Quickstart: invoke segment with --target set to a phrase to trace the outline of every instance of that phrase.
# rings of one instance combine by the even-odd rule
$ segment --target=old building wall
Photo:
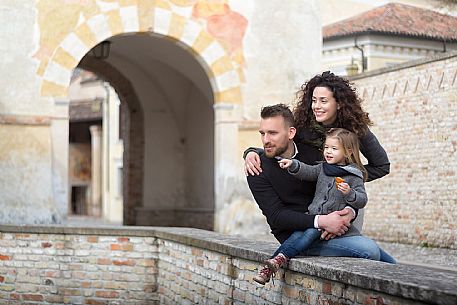
[[[33,149],[24,144],[18,153],[23,156],[26,163],[40,157],[40,170],[29,171],[27,178],[35,182],[32,193],[19,180],[2,178],[1,191],[8,191],[11,197],[0,199],[5,211],[0,222],[17,223],[17,219],[8,211],[16,209],[26,213],[36,206],[42,206],[48,214],[36,221],[31,213],[27,222],[55,222],[68,212],[68,92],[73,69],[80,65],[84,68],[102,66],[92,61],[105,62],[120,74],[112,78],[124,80],[116,89],[131,108],[126,125],[136,129],[125,140],[124,168],[127,179],[124,184],[124,222],[135,225],[138,209],[144,206],[145,175],[146,145],[149,145],[143,122],[149,124],[153,118],[142,111],[148,102],[138,87],[151,85],[144,78],[142,84],[131,79],[120,63],[136,64],[135,75],[153,75],[149,62],[136,63],[153,53],[138,41],[152,37],[168,41],[175,49],[184,50],[203,72],[198,74],[186,58],[158,52],[152,60],[160,61],[194,83],[194,87],[201,91],[192,98],[201,99],[200,93],[206,100],[214,121],[205,137],[213,139],[213,178],[206,176],[205,181],[210,180],[214,195],[214,228],[221,231],[221,220],[226,219],[231,205],[246,196],[246,187],[239,160],[239,124],[245,119],[256,119],[260,106],[290,100],[297,85],[317,71],[320,65],[320,20],[317,0],[291,2],[285,5],[283,1],[198,0],[194,1],[165,0],[152,2],[144,0],[114,1],[56,1],[52,0],[18,1],[3,1],[0,16],[7,24],[0,35],[3,57],[1,71],[9,71],[8,80],[0,83],[0,112],[2,127],[8,124],[17,133],[5,133],[0,144],[8,149],[9,143],[28,136],[25,126],[34,125],[41,129],[37,139],[50,144],[42,155],[36,155]],[[119,44],[118,57],[113,56],[106,60],[95,60],[90,50],[107,39],[133,37],[132,44]],[[7,152],[0,166],[5,177],[16,177],[26,168],[14,161],[13,152]],[[198,173],[181,175],[182,181],[193,181],[184,187],[189,192],[204,189],[204,185],[195,183],[194,178]],[[173,93],[184,88],[165,88],[164,92]],[[196,128],[189,136],[196,138]],[[197,200],[208,197],[201,193]],[[174,114],[184,112],[180,107]],[[179,137],[174,133],[174,144]],[[37,192],[40,196],[32,197],[33,192]]]
[[[35,223],[52,223],[60,220],[60,211],[67,209],[66,202],[67,177],[60,174],[65,171],[62,158],[52,159],[53,153],[56,149],[66,149],[50,139],[53,137],[57,140],[65,136],[65,121],[61,111],[68,108],[64,99],[58,100],[48,97],[42,97],[39,93],[40,78],[36,77],[37,61],[33,56],[36,51],[36,41],[33,29],[35,25],[36,13],[34,1],[7,1],[2,3],[0,15],[5,24],[0,34],[2,57],[0,61],[0,71],[2,71],[2,80],[0,84],[0,145],[1,149],[0,168],[2,173],[0,179],[0,205],[3,209],[0,213],[0,222]],[[36,209],[34,214],[30,213],[30,209]]]
[[[363,75],[353,79],[358,91],[364,97],[364,105],[375,124],[372,129],[388,153],[391,163],[391,173],[384,178],[367,184],[369,202],[366,210],[364,232],[369,235],[382,240],[444,247],[457,248],[457,228],[455,221],[457,214],[457,185],[455,181],[457,174],[457,53],[417,61],[394,68],[381,70]]]

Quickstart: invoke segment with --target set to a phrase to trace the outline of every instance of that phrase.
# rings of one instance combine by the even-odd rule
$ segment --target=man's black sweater
[[[272,233],[281,244],[295,231],[302,231],[314,227],[314,215],[304,214],[308,211],[308,207],[312,200],[315,192],[315,182],[302,181],[292,176],[285,170],[280,168],[277,160],[273,158],[268,158],[263,154],[260,155],[261,160],[262,174],[254,176],[249,175],[247,178],[250,189],[256,201],[266,218]],[[321,152],[311,146],[304,144],[297,144],[298,149],[298,153],[295,158],[305,163],[312,165],[316,164],[316,160],[321,160]]]

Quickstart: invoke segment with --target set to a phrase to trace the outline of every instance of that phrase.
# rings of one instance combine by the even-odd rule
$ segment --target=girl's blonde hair
[[[358,138],[356,134],[348,130],[341,128],[332,128],[327,131],[326,138],[334,138],[338,140],[341,144],[343,148],[343,152],[346,157],[344,162],[347,164],[354,164],[362,171],[365,182],[367,178],[367,172],[363,165],[361,161],[359,149],[359,142]]]

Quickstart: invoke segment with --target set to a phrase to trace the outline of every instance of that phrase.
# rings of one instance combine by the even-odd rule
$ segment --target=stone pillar
[[[238,154],[238,122],[239,124],[238,106],[230,104],[218,104],[214,105],[215,117],[215,179],[214,183],[215,191],[215,209],[214,230],[221,233],[224,219],[227,215],[223,212],[230,203],[232,195],[237,192],[235,185],[237,181],[242,174],[236,170],[239,169],[233,165],[237,164],[240,157]]]
[[[54,101],[54,113],[52,121],[51,119],[52,157],[52,177],[54,201],[59,215],[62,219],[66,219],[70,208],[69,189],[68,157],[69,155],[69,102],[67,99],[59,99]],[[55,221],[60,223],[60,218]]]
[[[97,217],[101,216],[102,192],[102,177],[101,158],[102,136],[101,134],[102,130],[101,126],[97,125],[90,126],[91,140],[91,157],[92,161],[91,192],[91,200],[90,205],[88,211],[88,215]]]

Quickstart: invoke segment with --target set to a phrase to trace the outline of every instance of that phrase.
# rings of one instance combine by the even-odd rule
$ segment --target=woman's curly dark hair
[[[355,133],[359,137],[365,134],[369,126],[373,124],[369,117],[369,114],[363,110],[361,104],[362,100],[359,98],[354,89],[347,79],[337,76],[329,71],[326,71],[311,78],[308,82],[301,86],[301,90],[298,92],[299,100],[294,109],[295,124],[298,129],[303,129],[311,127],[316,122],[313,112],[311,108],[313,92],[316,87],[326,87],[332,92],[334,97],[340,108],[337,112],[337,116],[336,127],[345,128]]]

